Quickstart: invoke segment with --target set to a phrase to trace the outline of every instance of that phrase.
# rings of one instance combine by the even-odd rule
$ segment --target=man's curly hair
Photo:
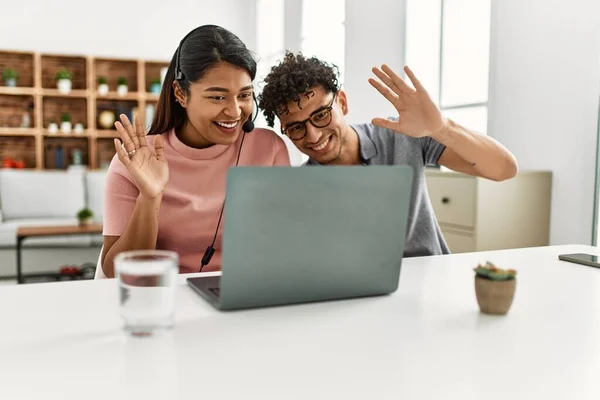
[[[275,117],[288,112],[287,104],[291,101],[297,102],[299,106],[301,97],[309,97],[313,94],[310,89],[320,85],[328,92],[337,93],[340,89],[338,80],[339,74],[338,67],[320,60],[315,57],[306,58],[300,52],[296,55],[290,52],[286,52],[284,59],[277,65],[273,67],[264,80],[265,84],[262,93],[258,96],[259,106],[262,110],[269,126],[273,128]]]

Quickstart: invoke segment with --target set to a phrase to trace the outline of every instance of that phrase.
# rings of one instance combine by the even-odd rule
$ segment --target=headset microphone
[[[201,261],[200,273],[203,269],[209,263],[215,251],[214,246],[221,221],[225,204],[225,199],[221,208],[217,225],[211,244],[206,249]],[[188,33],[181,41],[176,51],[175,58],[175,79],[176,81],[187,79],[180,67],[180,54],[182,46],[185,41],[197,28]],[[256,106],[256,113],[253,118],[247,120],[242,126],[242,131],[245,133],[250,133],[255,127],[254,122],[258,115],[258,103],[256,97],[253,92],[253,100]],[[237,167],[239,160],[243,143],[246,134],[243,134],[235,165]]]
[[[225,203],[225,199],[221,208],[217,225],[213,238],[212,242],[207,248],[202,258],[201,262],[200,273],[203,269],[209,263],[215,251],[214,245],[216,240],[217,235],[224,209]],[[253,99],[257,109],[256,113],[252,119],[248,119],[242,126],[243,133],[250,133],[254,128],[254,121],[258,115],[258,106],[257,99],[253,93]],[[241,141],[235,166],[237,167],[239,160],[244,139],[245,134]]]
[[[256,113],[252,119],[248,119],[242,126],[242,130],[246,133],[250,133],[254,128],[255,127],[254,122],[258,115],[258,105],[257,100],[255,95],[253,93],[253,99],[256,106]]]
[[[246,133],[247,133],[251,132],[254,128],[254,124],[253,121],[249,120],[247,120],[242,126],[242,130]]]

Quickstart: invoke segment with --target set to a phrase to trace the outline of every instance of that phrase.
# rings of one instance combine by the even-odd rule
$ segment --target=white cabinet
[[[496,182],[459,173],[428,169],[426,173],[427,186],[432,205],[444,236],[452,253],[458,253],[501,249],[544,246],[549,245],[549,234],[552,176],[550,171],[528,171],[522,172],[512,179],[502,182]]]

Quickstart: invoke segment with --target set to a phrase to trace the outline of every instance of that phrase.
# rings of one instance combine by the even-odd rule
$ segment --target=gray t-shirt
[[[427,189],[424,172],[426,165],[436,165],[445,147],[430,137],[414,138],[400,134],[388,129],[378,127],[370,123],[350,125],[358,135],[360,146],[360,155],[362,159],[363,165],[408,165],[413,167],[414,173],[411,201],[408,216],[407,231],[404,256],[409,257],[432,255],[449,254],[450,251],[442,234],[431,204]],[[316,161],[309,159],[306,165],[319,165]]]

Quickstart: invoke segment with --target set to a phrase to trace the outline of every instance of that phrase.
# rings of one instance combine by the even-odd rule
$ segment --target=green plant
[[[72,78],[72,73],[65,69],[62,69],[58,71],[56,75],[56,80],[60,80],[64,79],[71,80]]]
[[[67,113],[63,113],[61,116],[61,121],[64,122],[70,122],[71,120],[70,115]]]
[[[151,80],[151,84],[154,84],[152,85],[156,84],[160,85],[161,83],[161,82],[160,78],[155,78]]]
[[[98,84],[107,84],[107,78],[105,77],[99,77],[98,80]]]
[[[16,79],[18,78],[18,74],[17,71],[11,68],[5,68],[3,71],[3,78],[5,81],[11,79]]]
[[[127,85],[127,79],[124,77],[119,77],[117,81],[117,84],[120,85]]]
[[[83,220],[88,219],[93,217],[93,212],[88,208],[86,207],[77,212],[77,219],[79,220]]]
[[[503,281],[512,280],[516,278],[517,271],[513,269],[502,269],[495,266],[495,265],[488,261],[485,265],[478,265],[474,270],[477,276],[487,280],[498,281]]]

